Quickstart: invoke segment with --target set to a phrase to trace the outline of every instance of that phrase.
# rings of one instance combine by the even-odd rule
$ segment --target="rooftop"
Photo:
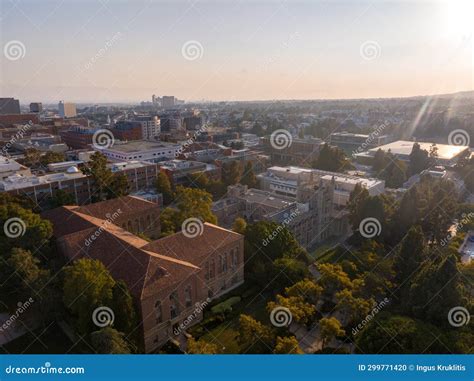
[[[164,148],[174,148],[180,145],[173,143],[162,142],[158,142],[143,140],[138,141],[133,141],[122,143],[117,142],[111,147],[106,150],[116,151],[124,153],[131,153],[147,151],[160,150]]]
[[[380,149],[386,152],[390,150],[392,154],[399,156],[409,156],[415,143],[414,141],[408,141],[400,140],[391,143],[370,149],[369,152],[373,155]],[[462,146],[442,144],[436,144],[438,156],[438,158],[446,160],[451,160],[465,150],[470,148],[467,146]],[[421,149],[429,152],[431,147],[434,144],[430,142],[418,142]]]

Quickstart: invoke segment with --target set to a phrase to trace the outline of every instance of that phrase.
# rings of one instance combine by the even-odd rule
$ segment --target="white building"
[[[257,175],[262,189],[274,192],[274,193],[293,197],[297,197],[300,186],[309,183],[322,181],[325,185],[334,181],[335,195],[334,199],[337,206],[345,206],[349,199],[350,194],[358,183],[368,190],[369,194],[373,196],[383,193],[385,189],[385,183],[383,180],[353,176],[339,173],[301,167],[289,166],[286,167],[274,166],[267,169],[265,173]]]
[[[100,149],[100,152],[106,156],[109,159],[113,161],[134,161],[138,160],[140,161],[157,162],[169,159],[173,159],[178,155],[182,145],[172,143],[148,141],[132,141],[123,143],[117,142],[111,147],[104,149]]]
[[[146,140],[154,140],[160,133],[160,119],[156,116],[138,116],[133,119],[140,123],[142,127],[142,138]]]
[[[20,164],[14,160],[4,156],[0,156],[0,179],[2,180],[17,174],[26,176],[31,175],[30,169]]]
[[[440,165],[449,166],[455,165],[458,159],[464,151],[469,150],[468,146],[442,144],[436,144],[428,142],[417,142],[421,149],[429,152],[434,145],[437,149],[437,161]],[[367,151],[355,154],[354,156],[359,159],[369,159],[374,157],[376,152],[380,149],[386,153],[390,151],[394,156],[403,161],[409,161],[413,146],[416,142],[413,141],[406,141],[400,140],[394,142],[370,149]]]
[[[60,101],[58,105],[59,113],[59,115],[63,118],[68,118],[75,117],[77,114],[76,109],[76,105],[73,103],[66,103],[62,101]]]

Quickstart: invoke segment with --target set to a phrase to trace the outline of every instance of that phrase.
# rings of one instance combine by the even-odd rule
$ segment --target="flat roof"
[[[174,143],[162,142],[157,142],[142,140],[140,141],[133,141],[121,144],[115,144],[111,147],[105,150],[112,151],[117,151],[125,153],[141,152],[144,151],[159,150],[165,148],[179,147],[179,144]]]
[[[244,198],[248,202],[256,203],[268,206],[275,208],[284,208],[289,206],[295,203],[295,202],[291,200],[287,200],[286,198],[277,195],[271,192],[264,191],[252,188],[247,191],[243,196],[238,196]]]
[[[415,143],[414,141],[408,141],[400,140],[370,149],[369,152],[375,154],[379,148],[380,149],[386,152],[390,150],[392,154],[402,156],[409,156]],[[442,144],[436,144],[438,151],[438,158],[447,160],[451,160],[465,150],[470,148],[467,146],[462,146]],[[430,151],[430,147],[434,144],[430,142],[418,142],[422,150]]]

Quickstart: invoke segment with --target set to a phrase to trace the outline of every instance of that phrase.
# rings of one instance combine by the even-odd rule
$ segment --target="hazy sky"
[[[173,95],[184,100],[230,100],[344,98],[405,96],[453,92],[474,89],[473,27],[474,1],[348,1],[239,1],[235,0],[207,1],[158,1],[0,0],[2,57],[1,66],[1,95],[18,97],[23,104],[33,100],[55,103],[59,100],[102,102],[150,100],[151,95]]]

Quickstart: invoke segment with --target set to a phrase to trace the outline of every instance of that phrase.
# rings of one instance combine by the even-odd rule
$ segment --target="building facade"
[[[51,221],[59,251],[69,260],[76,260],[84,257],[101,261],[116,280],[123,280],[127,285],[139,309],[140,321],[139,325],[145,352],[149,353],[155,351],[169,341],[177,341],[189,327],[202,320],[202,311],[208,303],[234,289],[244,282],[244,251],[243,236],[209,223],[202,223],[202,233],[194,238],[188,237],[181,232],[150,242],[128,232],[123,227],[137,219],[152,223],[159,219],[156,210],[146,201],[131,200],[127,197],[103,202],[99,207],[80,208],[66,206],[43,213],[43,217]]]
[[[76,117],[77,113],[76,109],[76,105],[73,103],[60,101],[58,105],[58,109],[60,117],[65,118],[69,118]]]

